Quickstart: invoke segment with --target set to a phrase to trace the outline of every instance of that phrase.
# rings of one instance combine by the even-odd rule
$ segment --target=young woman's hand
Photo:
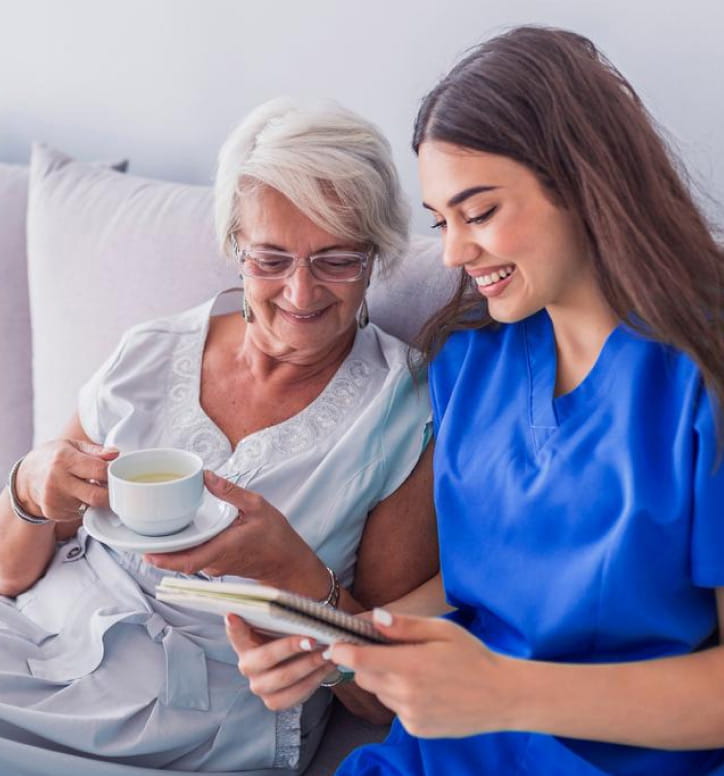
[[[317,599],[324,599],[329,590],[330,580],[326,567],[282,514],[260,495],[242,488],[206,470],[204,477],[205,484],[210,492],[238,509],[238,516],[226,529],[205,543],[179,552],[145,555],[147,561],[161,568],[191,574],[201,571],[212,576],[232,575],[252,578],[266,584],[285,589]]]
[[[324,646],[317,646],[312,638],[293,636],[271,639],[265,638],[237,616],[231,614],[226,616],[226,628],[228,637],[239,658],[238,669],[249,681],[250,689],[261,698],[267,708],[275,711],[289,708],[305,701],[319,688],[321,682],[334,671],[334,666],[322,657]]]
[[[375,609],[374,621],[379,630],[397,643],[389,646],[356,646],[339,643],[330,648],[331,661],[354,671],[356,684],[377,696],[380,701],[395,712],[408,732],[419,737],[461,737],[494,730],[510,729],[516,688],[510,668],[514,670],[515,661],[493,652],[462,628],[447,620],[405,616]]]

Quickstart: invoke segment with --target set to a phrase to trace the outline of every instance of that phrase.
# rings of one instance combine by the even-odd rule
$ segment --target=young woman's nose
[[[482,252],[482,248],[467,234],[466,230],[453,227],[449,227],[443,237],[443,262],[447,267],[454,268],[462,267],[478,258]]]

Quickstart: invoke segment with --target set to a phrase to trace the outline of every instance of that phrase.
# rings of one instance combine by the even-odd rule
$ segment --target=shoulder
[[[151,319],[138,323],[126,330],[121,338],[120,347],[126,353],[142,348],[150,348],[157,353],[171,349],[181,339],[197,336],[206,329],[213,300],[210,300],[182,312]]]
[[[186,311],[145,321],[134,325],[124,332],[117,347],[100,370],[108,376],[115,375],[129,371],[136,372],[144,369],[144,365],[151,365],[156,368],[186,343],[190,346],[194,345],[203,334],[208,324],[208,317],[213,299]]]
[[[625,370],[629,383],[642,388],[647,385],[652,391],[653,396],[664,397],[668,396],[672,401],[697,401],[703,388],[703,379],[700,368],[688,354],[669,344],[663,343],[626,326],[621,326],[621,336],[624,341],[622,366]]]

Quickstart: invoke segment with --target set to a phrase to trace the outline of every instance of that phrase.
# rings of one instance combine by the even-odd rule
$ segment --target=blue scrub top
[[[436,436],[435,483],[443,578],[449,601],[459,609],[454,618],[495,650],[517,657],[570,662],[616,662],[685,654],[717,641],[714,587],[724,586],[724,466],[717,467],[716,434],[712,406],[697,368],[688,357],[620,325],[610,334],[592,370],[575,390],[554,399],[556,353],[551,320],[544,310],[520,323],[453,334],[429,370]],[[670,752],[525,733],[495,733],[460,739],[421,740],[410,737],[397,722],[386,743],[360,750],[341,766],[342,774],[535,774],[539,776],[591,776],[598,773],[625,776],[692,776],[724,772],[724,751]]]

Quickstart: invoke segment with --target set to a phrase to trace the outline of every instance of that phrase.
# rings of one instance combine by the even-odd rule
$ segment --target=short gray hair
[[[232,132],[220,149],[215,186],[215,217],[217,238],[223,253],[231,254],[231,236],[239,229],[243,203],[242,195],[252,193],[257,186],[268,186],[280,192],[314,223],[329,233],[352,241],[373,244],[382,269],[390,269],[400,260],[407,247],[410,209],[400,186],[389,143],[376,126],[335,103],[299,104],[288,98],[278,98],[258,106]]]

